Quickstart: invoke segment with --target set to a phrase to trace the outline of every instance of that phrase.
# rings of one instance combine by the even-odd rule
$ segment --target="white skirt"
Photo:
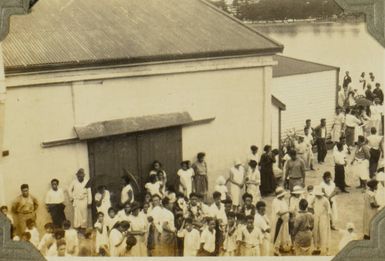
[[[354,176],[363,180],[369,180],[369,161],[365,159],[366,160],[357,160],[356,158],[356,160],[352,167],[352,170],[354,174]]]

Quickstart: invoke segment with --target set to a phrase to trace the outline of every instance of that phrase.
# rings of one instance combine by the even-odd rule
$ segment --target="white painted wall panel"
[[[321,118],[326,118],[327,122],[328,130],[330,130],[334,115],[336,100],[336,70],[331,71],[327,71],[308,74],[297,75],[275,78],[273,78],[273,89],[272,94],[282,101],[286,106],[286,110],[282,112],[282,135],[285,135],[286,131],[294,128],[302,133],[306,118],[307,119],[311,119],[313,128],[317,126]]]

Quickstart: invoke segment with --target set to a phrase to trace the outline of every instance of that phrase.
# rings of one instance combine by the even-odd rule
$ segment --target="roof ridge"
[[[255,33],[269,41],[277,45],[281,48],[281,52],[283,51],[284,47],[284,45],[277,41],[264,34],[253,28],[247,25],[240,20],[234,17],[217,7],[210,3],[206,0],[198,0],[208,6],[215,11],[220,13],[226,17],[241,25],[254,33]]]
[[[341,68],[337,66],[324,64],[316,62],[311,61],[298,58],[290,57],[292,56],[280,55],[276,54],[275,56],[279,56],[281,57],[290,59],[302,62],[311,63],[316,65],[323,66],[336,69],[340,69]]]

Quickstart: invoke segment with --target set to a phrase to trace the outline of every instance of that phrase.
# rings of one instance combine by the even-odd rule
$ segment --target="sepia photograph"
[[[385,45],[371,34],[369,18],[380,19],[373,7],[374,14],[344,9],[339,0],[0,0],[0,239],[0,260],[47,260],[63,257],[70,259],[82,257],[258,257],[334,257],[353,241],[373,241],[373,220],[385,211],[384,122]]]

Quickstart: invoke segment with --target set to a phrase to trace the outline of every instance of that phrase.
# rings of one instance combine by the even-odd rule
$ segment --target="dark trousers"
[[[344,191],[346,186],[345,179],[345,170],[344,165],[335,165],[335,176],[334,181],[336,186],[342,191]]]
[[[324,162],[327,152],[326,143],[326,139],[324,138],[318,138],[317,141],[317,151],[318,153],[317,158],[319,163]]]
[[[64,211],[65,207],[65,205],[63,204],[47,204],[47,208],[49,213],[50,213],[52,220],[52,222],[55,226],[59,228],[62,227],[63,223],[66,219]]]
[[[372,148],[370,149],[370,153],[369,168],[370,178],[373,178],[377,170],[378,164],[380,157],[381,153],[380,150],[377,150]]]

